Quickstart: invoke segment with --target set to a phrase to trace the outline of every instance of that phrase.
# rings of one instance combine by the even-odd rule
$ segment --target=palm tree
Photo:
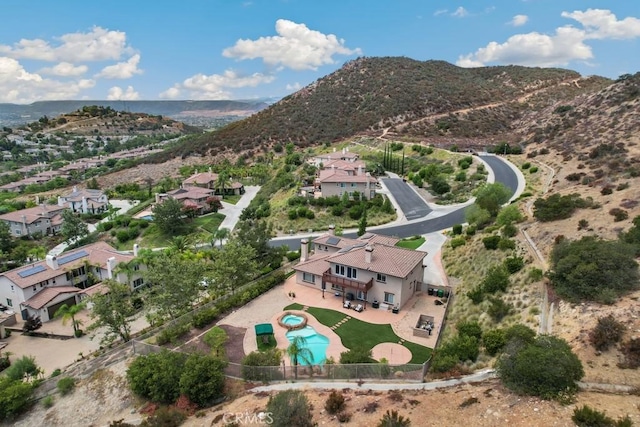
[[[230,178],[229,174],[226,170],[222,170],[219,174],[215,184],[216,188],[220,193],[223,199],[226,192],[226,190],[230,185]]]
[[[79,330],[79,326],[82,325],[82,321],[74,319],[79,312],[85,308],[83,303],[72,305],[71,306],[64,304],[55,312],[54,317],[56,318],[61,317],[63,325],[66,325],[67,321],[71,320],[74,332],[74,336],[78,337],[81,333]]]
[[[229,238],[231,233],[229,229],[224,227],[216,230],[213,235],[214,242],[215,244],[215,240],[219,240],[219,246],[222,246],[224,240]]]
[[[378,424],[378,427],[406,427],[410,426],[410,420],[398,414],[398,412],[394,410],[391,411],[387,410],[384,416],[383,416]]]
[[[34,247],[28,251],[28,253],[32,260],[41,260],[45,258],[47,253],[47,249],[43,246],[36,246]]]
[[[183,253],[189,249],[193,242],[190,236],[174,236],[171,241],[169,248],[179,253]]]
[[[294,376],[297,381],[298,375],[298,370],[297,370],[299,362],[305,363],[312,366],[313,360],[313,355],[310,349],[306,347],[307,343],[306,339],[302,336],[295,336],[286,351],[293,363],[294,367]]]

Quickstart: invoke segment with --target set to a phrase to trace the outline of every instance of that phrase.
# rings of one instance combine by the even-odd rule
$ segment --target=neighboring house
[[[21,181],[15,181],[17,182],[13,182],[0,186],[0,191],[5,192],[12,192],[19,193],[23,191],[27,184]]]
[[[220,197],[215,196],[215,190],[207,188],[203,188],[195,186],[191,186],[169,191],[168,193],[156,194],[156,203],[160,203],[167,198],[172,198],[181,202],[185,208],[192,208],[199,216],[212,210],[210,201],[215,200],[220,200]]]
[[[320,154],[310,159],[309,162],[310,163],[317,167],[324,165],[326,168],[326,164],[333,161],[340,160],[351,162],[358,160],[359,155],[356,153],[349,152],[348,148],[343,148],[342,151],[334,151],[330,153]]]
[[[97,242],[57,256],[47,255],[46,260],[33,263],[0,274],[0,302],[15,311],[19,311],[23,319],[32,315],[39,316],[43,322],[51,320],[56,312],[63,304],[72,305],[77,304],[84,295],[100,291],[100,281],[107,279],[113,279],[121,283],[127,283],[134,289],[144,284],[141,274],[137,272],[142,266],[128,273],[116,270],[120,263],[127,263],[137,256],[137,248],[134,248],[134,255],[119,252],[104,242]]]
[[[309,243],[306,239],[302,240],[300,262],[293,268],[296,272],[296,283],[329,292],[329,296],[334,293],[347,298],[363,301],[365,305],[377,301],[381,308],[401,308],[421,288],[424,275],[424,259],[427,253],[394,246],[399,239],[367,233],[358,239],[350,239],[329,234],[318,237],[311,242],[312,255],[309,251]]]
[[[371,199],[375,197],[377,180],[365,171],[364,165],[358,164],[356,168],[346,167],[339,168],[334,165],[325,169],[319,170],[314,185],[314,197],[326,197],[335,196],[342,197],[345,192],[352,198],[356,191],[367,199]]]
[[[65,195],[58,197],[58,205],[70,208],[73,212],[88,213],[100,213],[108,210],[108,196],[100,190],[88,189],[78,189],[75,185],[72,191]]]
[[[182,183],[182,188],[193,187],[200,187],[215,190],[218,195],[222,193],[215,187],[217,186],[216,182],[218,179],[219,175],[210,170],[207,172],[197,173],[184,180]],[[237,181],[231,181],[225,191],[225,195],[241,195],[245,193],[245,190],[243,184]]]
[[[62,225],[62,212],[66,207],[55,205],[49,205],[43,204],[36,207],[15,211],[0,215],[0,219],[9,225],[11,235],[15,237],[32,236],[35,234],[49,235],[58,233]]]

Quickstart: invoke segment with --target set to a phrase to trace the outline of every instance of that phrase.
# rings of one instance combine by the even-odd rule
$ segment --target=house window
[[[35,285],[32,287],[32,291],[35,292],[36,292],[37,288]]]
[[[385,292],[384,295],[384,302],[388,304],[393,304],[394,302],[394,294]]]
[[[347,267],[347,277],[350,278],[356,279],[357,277],[357,268]]]
[[[135,271],[139,271],[140,267],[140,266],[136,264],[136,265],[133,266],[133,270]]]
[[[133,281],[133,287],[136,288],[137,288],[143,285],[144,283],[143,278],[138,278]]]
[[[17,235],[21,235],[21,230],[17,230],[15,231]]]
[[[386,275],[379,273],[377,273],[376,282],[386,283],[387,280]]]
[[[7,298],[7,306],[11,307],[13,306],[12,301],[11,299]]]
[[[344,266],[340,265],[336,265],[335,268],[335,274],[338,275],[344,276]]]
[[[340,187],[343,188],[347,187],[346,186],[346,183],[340,183]]]
[[[351,187],[357,187],[357,183],[351,183]]]
[[[12,285],[10,286],[11,292],[14,292],[14,285]]]
[[[305,282],[311,283],[315,283],[315,276],[312,274],[311,273],[303,272],[303,275],[302,280]]]

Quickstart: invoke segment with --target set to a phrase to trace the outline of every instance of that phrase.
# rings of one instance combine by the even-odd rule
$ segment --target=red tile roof
[[[44,218],[51,218],[65,209],[65,206],[51,205],[41,205],[36,207],[15,211],[0,215],[0,220],[16,222],[23,222],[22,216],[25,215],[25,221],[28,225]]]
[[[45,288],[24,302],[23,305],[30,307],[37,310],[44,307],[56,297],[62,294],[73,294],[77,293],[81,290],[75,287],[69,286],[54,286]]]

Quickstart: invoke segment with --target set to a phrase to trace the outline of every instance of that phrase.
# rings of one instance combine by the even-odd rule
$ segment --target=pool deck
[[[401,339],[419,344],[431,348],[435,346],[445,312],[445,305],[435,305],[436,297],[430,296],[425,292],[417,293],[401,308],[398,314],[382,309],[373,309],[369,304],[363,312],[357,312],[351,309],[342,308],[342,297],[336,297],[332,292],[325,292],[324,300],[320,290],[301,285],[295,283],[295,276],[291,276],[285,282],[228,315],[218,323],[239,327],[246,328],[243,344],[245,355],[258,349],[254,326],[260,323],[272,323],[278,348],[285,350],[289,344],[286,334],[287,330],[278,324],[278,319],[283,313],[286,306],[297,303],[303,306],[323,308],[339,311],[352,318],[356,318],[369,323],[380,324],[391,324],[393,330]],[[327,351],[327,356],[339,361],[340,353],[348,350],[342,344],[340,337],[330,328],[320,323],[310,313],[302,311],[308,317],[308,325],[313,327],[319,333],[327,337],[330,341]],[[397,343],[384,343],[374,348],[374,357],[384,357],[392,364],[406,363],[410,359]],[[431,336],[425,337],[413,336],[413,329],[421,313],[434,317],[434,329]],[[295,298],[288,295],[290,291],[295,293]],[[295,314],[297,310],[288,310]]]

